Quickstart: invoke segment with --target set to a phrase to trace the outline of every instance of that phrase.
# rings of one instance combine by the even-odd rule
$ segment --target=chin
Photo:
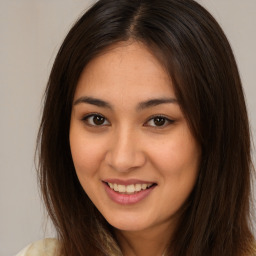
[[[141,231],[146,229],[150,227],[151,225],[149,219],[147,222],[147,218],[144,216],[142,216],[138,217],[138,214],[132,216],[132,214],[126,214],[117,216],[117,214],[112,213],[110,216],[110,218],[107,218],[104,216],[108,223],[115,228],[119,230],[126,231]]]
[[[115,229],[125,231],[141,231],[145,229],[146,229],[144,225],[139,224],[137,225],[136,223],[130,224],[132,223],[127,223],[121,222],[123,223],[116,223],[116,222],[112,224],[110,223]]]

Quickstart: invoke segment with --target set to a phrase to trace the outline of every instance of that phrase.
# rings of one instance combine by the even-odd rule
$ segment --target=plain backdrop
[[[31,242],[47,236],[54,236],[54,232],[47,223],[43,208],[38,191],[34,163],[34,155],[36,138],[42,107],[42,96],[53,61],[61,42],[71,26],[77,19],[94,1],[84,0],[0,0],[0,130],[0,141],[1,145],[0,154],[0,256],[13,256],[22,248]],[[255,82],[256,68],[256,0],[197,0],[213,14],[224,30],[229,39],[237,60],[246,96],[249,114],[251,121],[252,133],[256,134],[256,87]]]

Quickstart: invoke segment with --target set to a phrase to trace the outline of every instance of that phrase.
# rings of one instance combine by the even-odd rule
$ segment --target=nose
[[[110,142],[109,149],[106,154],[106,161],[109,166],[115,170],[121,172],[127,172],[141,167],[145,164],[146,160],[146,156],[143,151],[141,143],[139,143],[138,134],[137,137],[134,131],[126,129],[122,129],[122,130],[114,133],[112,137]]]

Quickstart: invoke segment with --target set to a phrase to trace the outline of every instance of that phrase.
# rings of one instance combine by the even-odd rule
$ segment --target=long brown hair
[[[202,7],[192,0],[99,0],[75,24],[66,37],[56,57],[49,79],[46,91],[44,109],[38,139],[39,162],[38,175],[44,200],[49,214],[56,228],[64,256],[90,255],[122,255],[112,229],[90,200],[79,183],[71,157],[69,142],[69,128],[73,97],[80,74],[86,65],[96,56],[115,43],[132,39],[143,42],[165,66],[171,77],[175,88],[176,95],[193,134],[202,148],[202,160],[196,185],[183,207],[181,218],[166,255],[179,256],[232,256],[251,255],[254,240],[250,228],[250,175],[252,171],[250,137],[247,113],[240,79],[236,63],[230,46],[222,30],[213,17]]]

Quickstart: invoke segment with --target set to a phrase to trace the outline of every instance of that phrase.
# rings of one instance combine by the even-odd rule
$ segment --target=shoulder
[[[59,247],[59,243],[57,239],[49,238],[47,238],[33,243],[29,245],[17,254],[16,256],[58,256]]]

